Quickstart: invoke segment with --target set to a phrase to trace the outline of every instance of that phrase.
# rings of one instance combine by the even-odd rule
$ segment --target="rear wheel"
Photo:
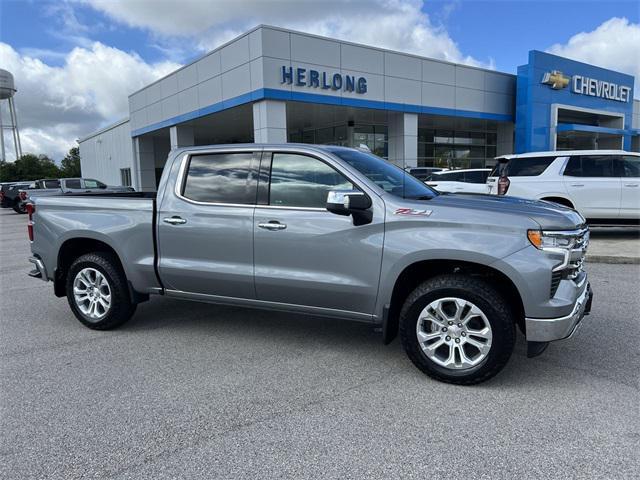
[[[131,300],[125,276],[116,257],[112,254],[104,252],[84,254],[74,261],[67,274],[66,289],[69,304],[74,314],[82,324],[92,329],[105,330],[117,327],[129,320],[135,311],[136,306]]]
[[[482,382],[496,375],[506,364],[512,353],[515,340],[515,324],[511,310],[502,295],[484,280],[474,277],[456,274],[435,277],[422,283],[407,297],[400,315],[400,326],[401,340],[406,353],[415,365],[426,374],[438,380],[451,383],[468,385]]]
[[[26,214],[26,205],[18,198],[16,198],[13,203],[13,207],[12,207],[15,212],[21,214]]]

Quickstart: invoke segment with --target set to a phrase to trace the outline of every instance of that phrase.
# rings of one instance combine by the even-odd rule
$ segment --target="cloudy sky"
[[[18,91],[16,101],[24,151],[46,154],[59,161],[78,138],[127,115],[127,95],[154,80],[260,23],[269,24],[372,45],[514,73],[518,64],[526,63],[529,49],[542,50],[636,75],[636,98],[640,97],[640,11],[637,0],[619,1],[512,1],[330,0],[45,0],[0,0],[0,66],[14,74]]]

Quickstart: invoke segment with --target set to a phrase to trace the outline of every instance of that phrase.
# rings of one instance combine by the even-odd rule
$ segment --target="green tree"
[[[8,181],[35,180],[41,178],[59,178],[62,172],[58,167],[53,160],[44,155],[24,154],[13,163],[3,162],[0,165],[0,181]]]
[[[61,168],[62,176],[67,177],[81,177],[81,164],[80,160],[79,147],[75,146],[70,149],[68,153],[61,162]]]

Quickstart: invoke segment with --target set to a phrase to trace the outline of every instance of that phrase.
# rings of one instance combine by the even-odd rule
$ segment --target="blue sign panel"
[[[552,138],[557,126],[553,122],[553,106],[588,110],[618,116],[624,116],[623,129],[618,129],[623,137],[625,150],[630,148],[633,101],[634,77],[629,75],[538,51],[529,51],[529,64],[518,67],[517,78],[515,146],[516,153],[550,150],[554,148]],[[598,131],[599,125],[593,125],[594,132]],[[603,133],[612,129],[602,127]]]
[[[330,74],[311,69],[297,68],[281,66],[281,83],[304,87],[327,89],[337,91],[342,90],[348,92],[354,92],[359,94],[363,94],[367,92],[367,82],[365,77],[356,77],[352,75],[343,75],[339,73]]]

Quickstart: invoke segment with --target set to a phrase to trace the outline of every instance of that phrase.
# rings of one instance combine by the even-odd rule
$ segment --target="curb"
[[[617,256],[605,255],[591,255],[587,254],[586,259],[587,262],[597,263],[614,264],[640,264],[640,257]]]

